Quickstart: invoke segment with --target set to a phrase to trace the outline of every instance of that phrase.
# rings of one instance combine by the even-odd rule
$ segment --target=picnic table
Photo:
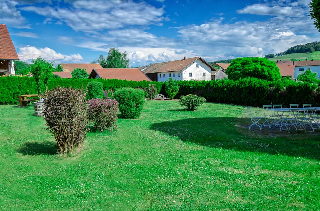
[[[27,102],[33,101],[37,101],[37,99],[29,99],[32,97],[38,97],[38,94],[24,94],[26,95],[22,95],[18,96],[19,98],[20,107],[24,107],[27,106]]]

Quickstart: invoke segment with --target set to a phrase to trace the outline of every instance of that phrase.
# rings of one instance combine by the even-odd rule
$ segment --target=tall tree
[[[114,48],[110,48],[106,61],[106,65],[105,67],[101,65],[102,67],[107,68],[128,68],[129,66],[129,60],[126,58],[127,56],[126,52],[122,53],[118,51],[120,50]]]
[[[312,0],[310,3],[310,15],[313,20],[314,18],[314,24],[316,28],[320,31],[320,0]]]
[[[104,68],[106,68],[107,64],[107,63],[103,55],[100,55],[98,59],[97,60],[98,63]]]
[[[52,71],[53,72],[54,70],[53,63],[50,63],[40,57],[35,60],[32,61],[33,64],[30,65],[30,71],[32,75],[35,80],[37,86],[38,94],[40,94],[46,91],[48,82],[51,77],[53,77]]]

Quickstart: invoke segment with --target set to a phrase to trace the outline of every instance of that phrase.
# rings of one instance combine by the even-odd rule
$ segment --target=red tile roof
[[[71,72],[53,72],[54,75],[57,75],[61,77],[62,78],[72,78]]]
[[[220,66],[222,69],[227,70],[227,69],[230,65],[230,63],[216,63],[216,65]]]
[[[147,81],[151,81],[140,69],[136,68],[105,68],[101,69],[94,69],[91,73],[89,77],[90,78],[95,78],[96,74],[100,76],[100,78],[107,79],[115,79],[133,81],[141,81],[145,80]]]
[[[59,64],[61,65],[65,73],[66,72],[73,72],[75,68],[85,69],[88,74],[90,74],[91,73],[93,69],[100,69],[102,68],[100,64],[92,64],[88,63],[90,64],[72,63],[63,63]]]
[[[16,51],[12,41],[8,30],[5,24],[0,24],[0,59],[6,59],[15,60],[19,60],[19,58]]]
[[[291,63],[293,62],[280,62],[282,63],[277,63],[277,65],[280,70],[281,76],[288,76],[292,77],[294,73],[294,70],[295,66]]]
[[[310,60],[306,60],[308,61],[294,61],[294,65],[297,66],[320,66],[320,60],[312,60],[314,61]]]
[[[161,63],[157,63],[149,65],[149,66],[142,71],[145,73],[152,73],[171,72],[182,71],[196,60],[198,59],[202,61],[204,63],[211,68],[211,71],[214,71],[213,67],[200,57],[193,57],[195,58],[191,58],[173,61],[165,62]]]

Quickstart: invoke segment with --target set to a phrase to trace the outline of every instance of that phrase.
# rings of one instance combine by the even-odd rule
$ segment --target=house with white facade
[[[19,58],[16,51],[7,28],[5,24],[0,24],[0,76],[3,75],[13,75],[15,74],[14,65],[14,60],[19,60]]]
[[[156,81],[161,82],[168,81],[170,77],[174,80],[179,80],[183,81],[190,80],[211,80],[211,73],[215,69],[203,59],[200,57],[188,58],[188,60],[185,56],[182,60],[171,61],[167,62],[159,63],[152,64],[142,69],[142,70],[152,81]]]
[[[295,66],[294,70],[294,74],[293,75],[294,79],[297,79],[298,75],[305,72],[307,70],[311,70],[313,72],[318,74],[318,78],[320,75],[320,60],[308,60],[304,61],[293,61],[293,65]]]

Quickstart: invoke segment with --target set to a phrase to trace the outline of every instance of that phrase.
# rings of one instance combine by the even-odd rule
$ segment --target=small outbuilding
[[[115,79],[133,81],[151,81],[140,69],[136,68],[103,68],[99,69],[93,69],[91,73],[90,72],[89,80],[90,78],[97,79],[95,78],[111,79]]]
[[[9,32],[5,24],[0,24],[0,76],[3,75],[13,75],[15,74],[14,65],[14,60],[19,60],[17,53],[10,36]]]

